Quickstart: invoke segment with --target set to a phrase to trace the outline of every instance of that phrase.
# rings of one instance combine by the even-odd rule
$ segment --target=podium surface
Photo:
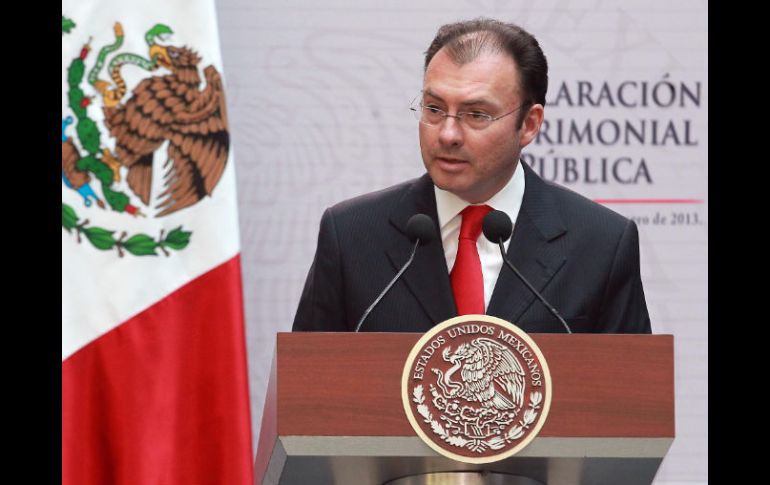
[[[477,465],[458,462],[437,454],[417,436],[408,421],[401,400],[401,380],[404,364],[412,347],[422,335],[417,333],[279,333],[265,405],[255,465],[255,484],[382,484],[402,477],[428,472],[485,471],[525,476],[549,485],[588,484],[650,484],[674,438],[674,390],[673,339],[672,335],[529,334],[543,352],[551,372],[553,395],[549,417],[535,439],[519,453],[499,462]]]

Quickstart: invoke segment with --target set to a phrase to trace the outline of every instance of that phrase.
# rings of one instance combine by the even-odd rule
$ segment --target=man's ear
[[[521,128],[519,129],[520,141],[520,146],[524,147],[534,140],[539,130],[544,118],[544,107],[540,104],[535,104],[530,107],[523,121]]]

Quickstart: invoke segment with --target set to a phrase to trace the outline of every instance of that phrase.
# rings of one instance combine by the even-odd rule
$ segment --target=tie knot
[[[472,239],[475,243],[482,231],[482,224],[483,218],[493,209],[487,205],[472,205],[467,207],[461,212],[462,219],[459,239]]]

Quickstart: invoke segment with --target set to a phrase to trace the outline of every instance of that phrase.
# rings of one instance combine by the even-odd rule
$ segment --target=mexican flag
[[[69,485],[252,484],[252,453],[234,160],[225,101],[224,80],[213,1],[110,1],[88,2],[64,0],[62,22],[62,484]]]

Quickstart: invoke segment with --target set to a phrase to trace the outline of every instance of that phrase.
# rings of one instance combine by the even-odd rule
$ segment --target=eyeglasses
[[[455,115],[452,115],[434,105],[425,105],[421,102],[418,103],[416,97],[410,108],[417,120],[422,123],[431,126],[435,126],[441,124],[446,118],[450,117],[455,118],[469,128],[476,130],[482,130],[488,127],[492,123],[521,109],[522,105],[511,111],[502,115],[495,117],[480,111],[459,112]]]

